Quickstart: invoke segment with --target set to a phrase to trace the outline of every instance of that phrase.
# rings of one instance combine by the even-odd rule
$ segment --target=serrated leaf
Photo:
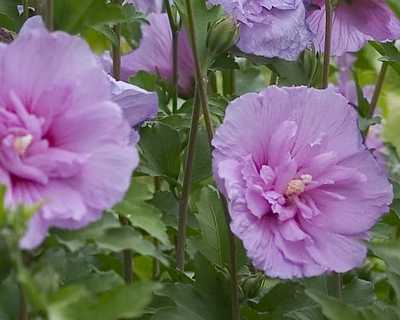
[[[308,289],[305,293],[312,299],[320,305],[323,313],[328,319],[333,320],[363,320],[357,311],[353,308],[349,306],[344,304],[338,300],[334,298],[321,294],[321,292]]]
[[[379,243],[370,243],[369,247],[370,247],[373,252],[379,257],[384,260],[388,267],[390,271],[400,275],[400,241],[396,240],[392,240]]]
[[[113,320],[123,318],[130,319],[140,317],[144,312],[145,308],[151,301],[153,291],[161,288],[158,284],[138,282],[132,285],[116,287],[99,295],[93,295],[81,287],[67,288],[56,297],[48,307],[48,312],[49,320],[70,320],[85,319],[108,320]]]
[[[113,228],[107,229],[104,234],[96,239],[96,243],[99,248],[116,252],[119,252],[125,250],[132,250],[142,255],[152,256],[160,260],[163,264],[168,264],[168,262],[164,256],[156,249],[153,243],[143,238],[141,234],[129,226],[121,226],[123,227]]]
[[[174,129],[164,124],[160,123],[151,127],[146,127],[141,130],[140,135],[141,133],[140,147],[142,151],[143,161],[140,170],[152,176],[163,176],[171,179],[175,181],[177,180],[180,172],[180,140],[178,132]]]
[[[166,245],[171,245],[168,237],[166,225],[162,222],[162,213],[155,207],[151,205],[144,202],[137,202],[133,201],[125,200],[118,205],[115,209],[118,213],[123,215],[127,217],[133,226],[140,228],[144,230],[152,236],[160,241]]]
[[[219,265],[228,265],[229,261],[229,248],[228,246],[229,242],[228,229],[224,214],[222,205],[218,193],[208,188],[204,188],[201,193],[200,199],[196,204],[198,211],[196,217],[199,223],[201,233],[200,250],[204,256],[205,256],[212,262]]]

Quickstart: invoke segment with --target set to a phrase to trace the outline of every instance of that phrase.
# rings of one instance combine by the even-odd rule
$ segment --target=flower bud
[[[207,42],[210,54],[214,56],[223,52],[227,50],[237,42],[239,35],[239,26],[232,17],[223,17],[212,24],[209,33]]]

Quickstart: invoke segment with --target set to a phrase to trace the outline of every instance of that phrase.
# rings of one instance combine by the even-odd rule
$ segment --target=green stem
[[[272,71],[271,70],[271,75],[269,85],[276,85],[278,81],[278,74],[276,72]]]
[[[195,63],[195,67],[196,83],[198,91],[201,106],[209,140],[211,141],[214,133],[208,108],[207,82],[206,73],[202,73],[202,68],[198,54],[197,41],[195,26],[194,18],[194,14],[192,6],[192,0],[186,0],[186,4],[188,20],[188,29],[191,42],[192,46],[193,55]]]
[[[29,318],[28,310],[27,305],[25,293],[23,287],[20,285],[19,284],[20,300],[19,311],[18,316],[18,320],[28,320]]]
[[[188,213],[187,213],[192,180],[193,167],[194,155],[200,116],[200,104],[197,90],[196,89],[193,105],[192,119],[187,150],[187,154],[184,173],[182,192],[179,208],[179,215],[178,230],[176,250],[176,266],[179,271],[184,271],[185,259],[185,251],[186,233]]]
[[[172,87],[172,97],[173,103],[172,107],[173,113],[176,113],[178,106],[178,82],[179,78],[178,69],[178,40],[179,32],[177,24],[174,18],[171,6],[169,0],[164,0],[164,6],[167,12],[167,13],[172,34],[172,49],[173,47],[172,56],[172,66],[173,70]]]
[[[322,89],[326,89],[329,84],[329,76],[330,62],[332,39],[332,33],[333,13],[332,0],[325,0],[325,16],[326,20],[325,31],[324,57],[323,66],[322,85]],[[341,299],[342,293],[342,276],[338,273],[334,273],[335,281],[336,295],[338,299]]]
[[[207,81],[206,74],[203,73],[198,54],[197,47],[197,42],[194,18],[194,12],[192,6],[192,0],[186,0],[186,5],[188,20],[188,25],[189,33],[192,45],[193,54],[195,62],[196,76],[196,83],[200,101],[207,130],[210,147],[212,149],[212,140],[214,135],[214,131],[208,109]],[[230,237],[229,245],[230,247],[230,265],[232,292],[232,299],[231,303],[232,309],[232,320],[240,320],[239,288],[238,286],[237,277],[236,249],[234,236],[228,226]],[[229,214],[225,199],[221,193],[221,197],[224,210],[228,225],[229,227]]]
[[[124,249],[122,253],[123,257],[123,271],[124,277],[126,284],[131,284],[133,281],[133,255],[132,250],[128,249],[125,250]],[[121,225],[124,226],[129,226],[130,224],[129,220],[125,216],[119,215],[119,220]]]
[[[214,94],[218,94],[217,77],[216,72],[210,72],[209,77],[209,82],[208,80],[209,86],[209,90]]]
[[[235,92],[235,70],[230,69],[228,70],[223,71],[223,92],[225,96],[230,96],[230,97],[234,96]]]
[[[228,226],[230,256],[229,257],[230,261],[229,262],[229,269],[231,277],[231,282],[232,298],[231,304],[232,316],[232,320],[240,320],[240,306],[239,291],[239,287],[237,273],[236,242],[234,234],[230,231],[230,218],[229,211],[226,200],[220,192],[220,195],[223,207],[226,222]]]
[[[157,258],[153,258],[153,280],[158,280],[160,275],[160,263],[158,259]],[[159,177],[154,177],[154,187],[155,193],[159,192],[161,189],[161,178]],[[159,248],[159,241],[156,239],[154,239],[154,244],[157,249]]]
[[[322,89],[324,89],[328,87],[329,76],[330,60],[331,53],[332,37],[332,27],[333,9],[332,5],[331,0],[326,0],[325,3],[326,18],[325,33],[324,57],[323,68],[322,85]]]
[[[23,12],[24,18],[26,21],[29,17],[29,0],[24,0],[23,5],[23,10],[24,10]]]
[[[379,73],[373,96],[371,100],[369,114],[368,113],[369,118],[372,118],[375,112],[383,87],[385,79],[388,69],[388,64],[384,62],[383,63],[381,69]]]
[[[121,28],[119,24],[116,24],[113,28],[116,38],[116,43],[112,47],[113,71],[113,76],[116,80],[120,80],[121,76],[121,52],[120,48]],[[132,250],[128,249],[122,252],[123,256],[123,270],[125,281],[128,285],[133,282],[133,255]],[[130,226],[129,220],[125,216],[119,215],[119,220],[121,225],[125,226]],[[120,0],[114,0],[115,4],[120,4]]]
[[[120,39],[120,25],[115,25],[113,28],[114,32],[116,36],[116,42],[112,47],[113,70],[113,76],[116,80],[120,80],[121,76],[121,60]]]
[[[342,300],[342,292],[343,282],[342,275],[339,273],[334,273],[335,281],[335,295],[338,300]]]
[[[46,0],[46,19],[47,27],[49,31],[53,31],[54,29],[54,4],[53,0]]]

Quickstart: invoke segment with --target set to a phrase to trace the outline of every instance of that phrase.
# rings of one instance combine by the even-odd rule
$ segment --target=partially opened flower
[[[111,101],[111,86],[107,76],[85,42],[79,38],[60,32],[49,33],[44,27],[41,18],[37,16],[27,21],[16,40],[0,49],[0,183],[7,185],[6,204],[12,208],[20,203],[31,204],[39,202],[44,204],[29,222],[27,231],[20,243],[22,248],[29,249],[37,247],[45,238],[50,227],[70,229],[80,228],[100,218],[104,209],[111,207],[122,198],[130,183],[132,171],[138,165],[138,156],[135,146],[129,142],[130,129],[121,109],[117,104]]]
[[[372,40],[382,42],[392,41],[400,38],[400,21],[388,6],[384,0],[339,0],[333,15],[332,44],[332,56],[340,56],[347,52],[356,52],[362,48],[367,41]],[[315,35],[314,44],[317,51],[324,52],[325,36],[325,0],[311,0],[309,7],[309,14],[307,20],[311,29]]]
[[[146,14],[155,13],[160,13],[162,12],[163,4],[163,0],[127,0],[126,3],[132,4],[140,11]]]
[[[121,81],[117,81],[109,75],[112,87],[112,101],[118,104],[122,110],[125,118],[133,129],[131,134],[133,142],[137,143],[139,137],[136,131],[136,128],[145,121],[154,119],[156,117],[158,110],[158,98],[157,93],[149,92],[131,84]]]
[[[353,54],[347,53],[337,58],[337,63],[339,70],[338,92],[344,96],[352,107],[358,108],[358,100],[357,87],[355,82],[352,78],[352,68],[356,58]],[[382,138],[383,124],[375,124],[370,127],[365,142],[367,148],[371,150],[378,163],[380,164],[382,168],[386,168],[387,152]],[[363,94],[367,101],[371,102],[375,90],[375,86],[369,85],[362,88]],[[379,116],[379,110],[377,109],[375,113]]]
[[[147,17],[149,24],[144,24],[142,28],[142,38],[139,47],[131,53],[122,56],[121,77],[124,81],[141,70],[158,75],[163,79],[171,82],[173,77],[173,53],[172,34],[167,14],[151,14]],[[178,72],[179,78],[178,82],[179,92],[183,95],[189,95],[193,92],[194,69],[194,61],[190,44],[185,30],[179,32],[178,39]]]
[[[312,39],[312,35],[307,27],[305,13],[305,8],[302,0],[288,0],[282,1],[266,0],[262,1],[256,0],[208,0],[209,3],[222,6],[226,12],[234,17],[240,23],[240,37],[237,45],[239,49],[246,53],[267,57],[279,57],[288,60],[295,60],[298,56],[307,46]]]
[[[214,151],[213,156],[214,174],[220,189],[227,197],[231,219],[231,228],[235,235],[243,241],[246,250],[254,265],[272,277],[286,278],[315,276],[327,271],[345,272],[363,263],[367,250],[363,240],[367,238],[367,232],[388,209],[393,197],[392,188],[385,175],[371,154],[362,144],[357,122],[357,114],[348,104],[347,100],[332,89],[319,90],[302,87],[294,88],[283,88],[271,87],[258,94],[254,93],[244,95],[233,102],[227,109],[225,118],[213,141]]]

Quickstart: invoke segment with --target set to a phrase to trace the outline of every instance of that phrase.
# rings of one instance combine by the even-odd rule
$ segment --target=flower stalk
[[[196,32],[195,27],[194,16],[194,12],[192,6],[191,0],[186,0],[186,5],[188,21],[188,29],[193,51],[193,55],[195,63],[195,69],[196,83],[198,91],[200,103],[202,110],[208,136],[209,141],[211,141],[214,133],[208,107],[207,82],[207,77],[206,72],[203,72],[198,53]]]
[[[22,285],[19,285],[20,299],[19,311],[18,316],[18,320],[29,320],[28,310],[27,305],[25,293],[23,288]]]
[[[24,0],[23,5],[23,12],[24,18],[26,21],[29,17],[29,0]]]
[[[385,62],[383,62],[378,77],[373,96],[371,100],[368,118],[372,118],[376,110],[377,106],[383,87],[385,79],[388,69],[388,64]]]
[[[53,0],[46,0],[46,21],[47,27],[49,31],[53,31],[54,29],[54,4]],[[28,9],[28,13],[29,15],[29,11]]]
[[[277,85],[278,81],[278,74],[274,71],[272,71],[271,74],[269,84],[270,86],[275,85]]]
[[[333,11],[332,0],[326,0],[325,3],[326,18],[325,33],[324,55],[323,68],[322,85],[322,89],[324,89],[328,87],[329,74],[330,62],[331,51],[332,39],[332,27]]]
[[[188,143],[183,182],[182,192],[179,207],[179,212],[178,231],[176,249],[176,268],[181,271],[184,271],[185,261],[185,247],[188,212],[189,197],[191,189],[193,170],[193,165],[195,153],[195,148],[200,116],[200,103],[197,90],[196,89],[193,105],[192,117]]]
[[[188,20],[188,24],[189,34],[192,46],[193,54],[195,62],[196,80],[196,85],[198,90],[199,100],[203,113],[203,115],[207,131],[210,148],[212,148],[212,140],[214,135],[214,131],[208,108],[207,81],[207,73],[201,70],[205,69],[201,66],[197,48],[197,42],[194,17],[194,13],[192,5],[192,0],[186,0],[186,5]],[[226,200],[222,194],[220,194],[226,220],[228,225],[229,235],[230,257],[230,265],[229,267],[231,275],[232,297],[231,303],[232,315],[232,320],[240,320],[240,313],[239,290],[237,278],[236,248],[235,243],[235,239],[229,227],[230,222],[229,213]]]
[[[178,82],[179,78],[178,67],[178,41],[179,29],[177,21],[174,17],[172,9],[169,0],[164,0],[164,6],[166,10],[168,17],[170,25],[172,36],[172,68],[173,72],[172,77],[172,110],[174,114],[177,110],[178,106]]]
[[[223,89],[224,95],[232,97],[235,93],[235,70],[226,70],[224,71],[223,72]]]
[[[121,76],[121,48],[120,50],[121,42],[121,28],[119,24],[115,24],[113,28],[115,35],[116,41],[112,47],[113,71],[113,76],[116,80],[120,80]],[[132,250],[128,249],[122,252],[123,258],[123,270],[125,281],[128,285],[133,282],[133,255]],[[130,226],[129,220],[126,216],[119,215],[119,220],[121,225],[126,226]],[[118,4],[122,3],[118,0],[114,0],[114,3]]]

